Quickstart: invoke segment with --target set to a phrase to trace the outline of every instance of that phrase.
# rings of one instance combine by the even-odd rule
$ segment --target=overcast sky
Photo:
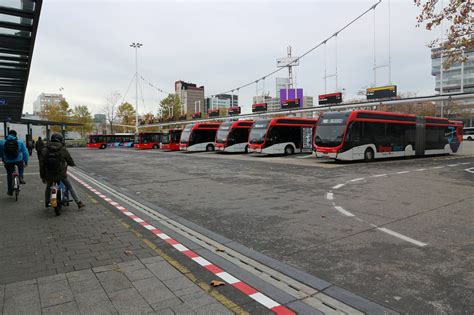
[[[311,48],[368,8],[377,1],[212,1],[59,1],[45,0],[43,4],[25,101],[24,112],[31,112],[33,102],[41,92],[57,93],[62,86],[62,92],[72,106],[80,104],[88,105],[92,113],[101,113],[107,95],[114,91],[119,92],[125,100],[135,104],[135,83],[126,92],[135,70],[134,50],[128,44],[137,41],[144,44],[139,51],[139,74],[162,90],[173,91],[175,80],[183,80],[205,86],[206,96],[229,90],[261,77],[276,68],[276,58],[286,57],[286,47],[291,44],[294,55],[299,55]],[[399,1],[391,0],[391,41],[392,83],[397,84],[399,93],[410,92],[426,95],[434,93],[434,78],[431,74],[430,50],[425,46],[437,34],[415,27],[418,10],[411,0]],[[337,49],[339,89],[344,89],[345,99],[355,98],[358,90],[373,84],[374,15],[370,13],[338,36]],[[324,55],[322,47],[303,58],[296,70],[297,86],[304,88],[305,95],[316,96],[324,93]],[[376,56],[378,66],[388,63],[388,1],[384,0],[376,9]],[[165,96],[141,81],[145,104],[139,101],[140,112],[157,112],[157,104]],[[240,91],[239,97],[243,112],[249,112],[255,91],[255,84]],[[335,40],[326,44],[326,66],[328,75],[335,72]],[[380,69],[377,75],[377,86],[389,83],[387,69]],[[265,80],[265,89],[275,96],[275,75]],[[334,79],[328,79],[327,92],[333,92],[336,88]],[[285,69],[276,76],[288,75]]]

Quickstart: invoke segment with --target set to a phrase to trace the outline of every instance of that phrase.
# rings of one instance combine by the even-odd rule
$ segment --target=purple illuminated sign
[[[280,89],[280,105],[282,109],[295,108],[302,108],[303,106],[303,89],[299,88],[297,89],[292,88],[288,89]]]

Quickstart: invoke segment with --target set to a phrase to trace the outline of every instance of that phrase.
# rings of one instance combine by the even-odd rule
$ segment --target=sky
[[[135,41],[143,44],[138,53],[138,72],[147,82],[140,80],[142,93],[139,94],[139,113],[157,112],[159,102],[167,95],[150,87],[149,83],[165,91],[174,92],[174,81],[181,80],[205,86],[206,96],[230,90],[260,78],[276,69],[276,59],[286,57],[287,46],[292,45],[293,56],[298,56],[320,43],[377,1],[168,1],[110,1],[44,0],[38,30],[25,100],[24,112],[32,112],[32,104],[40,93],[62,93],[71,106],[87,105],[92,113],[102,113],[108,94],[119,92],[123,100],[135,104],[135,82],[131,82],[135,72],[135,50],[128,46]],[[328,75],[338,72],[338,89],[343,91],[344,99],[364,98],[356,92],[374,85],[374,43],[377,66],[388,65],[389,48],[388,0],[384,0],[375,11],[375,25],[372,11],[337,36],[337,42],[333,39],[300,60],[300,66],[294,68],[297,86],[303,89],[305,95],[316,97],[324,92],[324,67]],[[396,84],[400,93],[434,94],[434,78],[431,74],[430,50],[426,46],[438,33],[415,27],[418,10],[411,0],[390,0],[390,29],[391,83]],[[239,90],[239,103],[244,113],[251,111],[252,98],[256,93],[256,85]],[[265,79],[265,91],[275,97],[275,77],[286,77],[287,69]],[[378,69],[376,86],[389,84],[388,67]],[[327,93],[336,91],[336,81],[334,77],[327,79]],[[262,93],[263,84],[259,84],[258,94]]]

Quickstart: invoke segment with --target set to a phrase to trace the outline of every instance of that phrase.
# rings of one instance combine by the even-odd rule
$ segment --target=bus
[[[163,132],[161,145],[161,149],[166,150],[175,151],[179,151],[180,149],[180,141],[182,130],[183,129],[171,129],[167,130],[164,130]]]
[[[104,149],[108,147],[120,147],[118,146],[132,147],[134,142],[134,134],[123,134],[107,135],[95,134],[88,136],[87,147],[90,148],[100,149]]]
[[[248,144],[249,134],[252,126],[255,121],[253,120],[238,120],[236,121],[230,121],[222,123],[218,129],[215,141],[215,147],[216,151],[221,152],[233,152],[248,153]]]
[[[156,149],[160,148],[160,146],[162,139],[162,132],[147,132],[145,133],[140,133],[136,135],[135,139],[134,148],[139,149]]]
[[[194,123],[186,125],[184,129],[181,134],[180,145],[180,150],[185,151],[214,151],[215,147],[214,143],[217,131],[221,123],[202,122],[204,123]]]
[[[463,140],[474,141],[474,127],[465,127],[463,130]]]
[[[270,119],[260,119],[255,122],[250,132],[249,139],[249,153],[259,153],[271,155],[276,154],[280,154],[291,155],[295,153],[312,152],[312,140],[316,124],[318,120],[311,118],[282,117]]]
[[[397,113],[362,110],[357,110],[350,112],[332,112],[326,113],[321,116],[317,125],[313,144],[317,157],[321,157],[347,161],[356,160],[370,161],[381,158],[446,154],[459,152],[462,141],[462,135],[463,123],[444,118]]]

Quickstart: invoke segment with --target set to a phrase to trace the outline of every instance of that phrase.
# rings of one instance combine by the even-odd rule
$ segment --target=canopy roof
[[[7,121],[16,122],[20,120],[23,108],[24,99],[27,85],[39,18],[42,4],[42,0],[2,0],[0,3],[0,122]]]

